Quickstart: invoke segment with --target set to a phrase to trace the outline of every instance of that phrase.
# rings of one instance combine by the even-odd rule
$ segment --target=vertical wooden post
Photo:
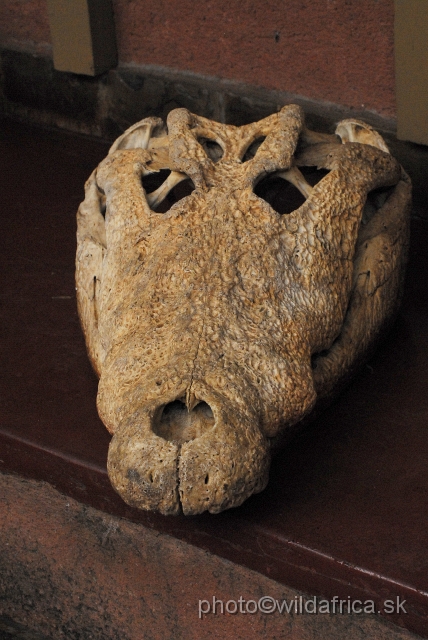
[[[100,74],[117,64],[117,55],[113,12],[111,0],[48,0],[48,10],[53,49],[54,68],[58,70],[93,76]]]
[[[395,0],[395,56],[397,111],[397,134],[398,138],[428,145],[428,0]]]

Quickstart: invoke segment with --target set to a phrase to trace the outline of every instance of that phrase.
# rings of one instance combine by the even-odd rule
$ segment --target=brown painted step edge
[[[165,533],[233,562],[258,572],[282,584],[313,595],[331,598],[373,600],[380,611],[384,600],[406,600],[406,613],[392,614],[384,616],[390,621],[426,638],[428,627],[428,593],[387,576],[357,566],[268,531],[263,527],[252,523],[250,528],[244,517],[237,517],[236,512],[225,512],[213,518],[210,514],[190,517],[165,517],[158,514],[142,512],[127,506],[112,489],[105,469],[100,466],[82,463],[76,458],[64,455],[2,431],[0,435],[0,472],[19,474],[24,477],[48,482],[62,493],[102,511]]]

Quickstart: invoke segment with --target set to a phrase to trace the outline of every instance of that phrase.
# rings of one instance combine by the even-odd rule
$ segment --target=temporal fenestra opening
[[[216,140],[206,137],[198,137],[198,141],[203,148],[207,156],[215,163],[219,161],[224,155],[224,151],[222,147]]]
[[[243,154],[241,161],[244,163],[254,158],[259,148],[266,138],[266,136],[260,136],[251,142]]]

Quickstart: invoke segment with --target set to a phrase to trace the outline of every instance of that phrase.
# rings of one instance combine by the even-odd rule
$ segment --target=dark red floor
[[[166,532],[310,594],[371,599],[379,605],[386,599],[405,598],[407,613],[386,618],[428,637],[428,251],[428,220],[415,219],[405,298],[395,327],[379,351],[339,400],[306,430],[293,440],[273,463],[268,488],[237,509],[217,515],[164,517],[129,509],[110,488],[105,467],[109,437],[95,410],[97,382],[88,362],[76,312],[74,281],[75,213],[83,194],[83,183],[107,150],[104,144],[64,133],[51,133],[4,121],[1,125],[0,154],[0,329],[1,333],[0,402],[0,469],[47,481],[65,493],[98,508]]]
[[[7,616],[0,616],[0,640],[50,640],[50,639],[16,622]]]

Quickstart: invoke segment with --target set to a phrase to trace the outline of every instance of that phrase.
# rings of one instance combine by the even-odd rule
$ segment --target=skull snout
[[[140,508],[160,511],[164,514],[197,514],[207,510],[214,513],[239,505],[253,493],[261,491],[267,484],[270,459],[268,442],[261,432],[253,416],[240,413],[225,400],[217,397],[188,403],[182,395],[174,400],[158,403],[156,407],[148,407],[128,418],[126,422],[117,428],[110,444],[108,459],[108,470],[110,479],[115,489],[128,504]]]

